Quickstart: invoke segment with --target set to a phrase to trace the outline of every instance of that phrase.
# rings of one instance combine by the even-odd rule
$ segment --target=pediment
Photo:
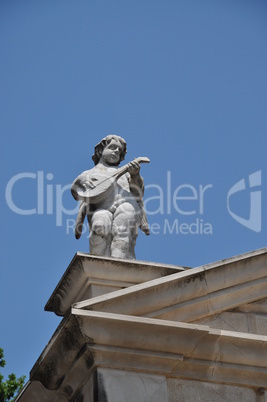
[[[89,310],[145,317],[182,322],[195,322],[234,310],[242,315],[242,309],[259,310],[266,314],[267,282],[267,249],[265,248],[221,261],[175,273],[168,276],[156,279],[118,291],[74,304],[75,309]]]

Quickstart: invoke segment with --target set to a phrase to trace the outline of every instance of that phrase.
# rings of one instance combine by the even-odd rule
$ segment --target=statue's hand
[[[128,171],[132,177],[133,176],[138,175],[140,170],[140,165],[137,161],[133,161],[129,163]]]
[[[89,179],[90,180],[87,180],[83,182],[83,186],[84,190],[91,189],[95,188],[95,184],[94,184],[93,180]]]
[[[82,189],[83,191],[87,191],[86,190],[95,188],[95,184],[94,184],[93,180],[89,179],[85,180],[78,179],[76,182],[76,185]]]

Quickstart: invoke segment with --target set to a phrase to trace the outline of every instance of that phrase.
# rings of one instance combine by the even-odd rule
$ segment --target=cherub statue
[[[116,135],[108,135],[99,142],[95,147],[95,152],[92,158],[95,164],[95,167],[82,173],[74,181],[71,188],[71,191],[74,198],[81,201],[76,223],[75,231],[75,235],[77,239],[81,236],[83,224],[86,214],[88,219],[90,233],[89,240],[91,254],[118,258],[135,259],[135,253],[134,249],[139,227],[147,235],[149,235],[149,228],[146,215],[143,204],[144,184],[143,178],[140,175],[140,162],[149,162],[149,159],[144,157],[138,158],[123,167],[118,167],[119,163],[124,160],[127,150],[127,145],[124,139]]]

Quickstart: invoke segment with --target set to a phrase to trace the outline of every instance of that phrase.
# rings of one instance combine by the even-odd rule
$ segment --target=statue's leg
[[[135,259],[135,254],[134,249],[138,232],[138,219],[139,215],[131,204],[127,202],[125,202],[117,208],[114,217],[112,228],[111,256],[118,258]]]
[[[110,256],[111,254],[110,250],[111,242],[111,229],[113,217],[109,211],[105,210],[97,210],[93,215],[91,219],[90,226],[90,234],[89,239],[90,249],[90,253],[95,255]]]

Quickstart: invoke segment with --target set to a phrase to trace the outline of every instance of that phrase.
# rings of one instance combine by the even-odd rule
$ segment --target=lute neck
[[[112,176],[115,176],[120,177],[126,173],[127,173],[128,170],[131,162],[118,169],[117,172]],[[149,158],[145,157],[136,157],[132,162],[144,163],[148,163],[150,162]]]

